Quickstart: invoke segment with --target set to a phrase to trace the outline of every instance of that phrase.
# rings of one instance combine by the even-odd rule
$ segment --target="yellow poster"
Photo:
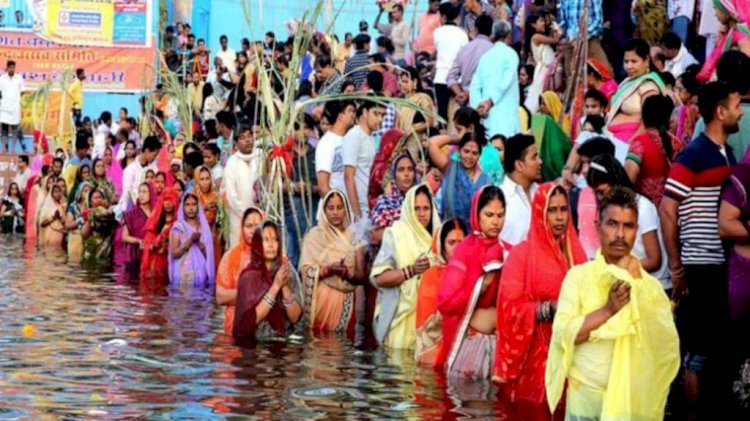
[[[114,6],[112,2],[85,1],[47,0],[47,15],[46,38],[66,44],[95,45],[112,45],[113,37]]]
[[[41,131],[48,139],[57,141],[56,145],[66,146],[73,137],[72,122],[71,102],[67,99],[63,105],[63,96],[61,92],[50,92],[46,95],[41,95],[24,94],[22,97],[22,120],[21,122],[24,133],[34,133],[34,131]]]

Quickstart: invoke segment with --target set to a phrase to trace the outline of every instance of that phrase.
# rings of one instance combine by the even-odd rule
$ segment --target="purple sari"
[[[750,312],[750,259],[732,250],[729,257],[729,274],[728,278],[729,298],[729,308],[732,319],[736,320],[741,316]],[[750,230],[750,152],[748,152],[743,159],[735,168],[728,180],[722,195],[722,199],[740,210],[740,220],[746,228]]]
[[[201,238],[205,253],[201,251],[197,244],[192,244],[189,250],[179,258],[174,258],[170,249],[169,258],[169,268],[170,288],[179,290],[202,289],[212,288],[215,283],[215,272],[214,253],[212,232],[202,208],[199,203],[198,208],[198,218],[200,226]],[[189,197],[198,198],[193,194],[187,193],[182,200],[178,212],[177,219],[171,229],[171,235],[177,234],[181,244],[185,243],[195,231],[186,221],[184,210],[184,202]]]
[[[143,240],[145,236],[145,228],[148,217],[141,206],[137,206],[131,208],[123,213],[123,217],[124,225],[127,226],[130,236]],[[139,273],[142,251],[137,245],[123,243],[122,248],[122,262],[128,273],[137,275]],[[156,193],[151,185],[147,183],[150,193],[150,207],[153,211],[156,201]]]

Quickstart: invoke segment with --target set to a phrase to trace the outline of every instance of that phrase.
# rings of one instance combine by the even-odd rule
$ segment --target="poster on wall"
[[[0,31],[15,31],[30,32],[43,39],[61,44],[108,47],[152,47],[152,12],[153,0],[0,0]]]

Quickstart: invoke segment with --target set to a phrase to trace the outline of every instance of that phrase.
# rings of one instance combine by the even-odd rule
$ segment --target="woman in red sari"
[[[499,239],[505,216],[505,198],[500,188],[488,184],[473,195],[470,216],[471,234],[458,246],[449,262],[438,293],[438,309],[444,318],[442,327],[444,346],[438,361],[445,361],[445,368],[448,376],[462,380],[470,379],[470,383],[489,383],[495,355],[497,322],[497,310],[496,305],[502,267],[507,255],[508,246]]]
[[[570,221],[569,203],[566,191],[562,186],[552,183],[546,183],[539,187],[533,199],[532,210],[532,224],[528,239],[514,247],[503,270],[498,300],[498,344],[493,376],[493,381],[505,385],[504,389],[510,396],[510,400],[534,404],[549,420],[549,414],[545,398],[545,369],[553,319],[557,300],[565,275],[572,266],[586,262],[587,257],[576,235],[574,226]]]
[[[163,191],[159,202],[146,223],[145,231],[143,253],[140,270],[141,287],[145,290],[153,292],[163,291],[169,283],[168,264],[168,257],[170,230],[176,219],[180,198],[171,186]]]

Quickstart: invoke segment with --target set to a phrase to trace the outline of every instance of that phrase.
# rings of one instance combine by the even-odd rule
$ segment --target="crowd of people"
[[[692,419],[747,416],[750,402],[750,210],[750,120],[742,116],[750,107],[750,6],[744,0],[636,0],[632,2],[432,0],[414,28],[405,21],[402,3],[380,11],[374,22],[375,40],[364,20],[355,36],[312,33],[308,49],[297,52],[302,24],[284,41],[269,32],[261,42],[244,39],[236,53],[225,35],[214,53],[183,24],[167,28],[162,45],[165,66],[183,81],[192,112],[190,132],[178,113],[180,98],[159,85],[136,119],[123,107],[116,121],[108,111],[95,120],[82,116],[82,69],[72,90],[77,133],[71,147],[51,150],[43,136],[37,136],[36,155],[22,155],[1,207],[3,234],[24,233],[26,242],[47,250],[59,249],[88,265],[112,266],[146,292],[208,292],[224,310],[224,332],[241,345],[302,331],[355,338],[364,330],[388,351],[407,350],[418,364],[445,372],[449,381],[493,384],[492,388],[465,388],[479,394],[498,393],[528,419],[549,419],[550,412],[571,419],[663,419],[669,393],[683,397]],[[283,101],[290,78],[299,80],[292,106],[305,111],[282,145],[275,142],[258,98],[267,95]],[[282,170],[281,205],[265,188],[272,161]],[[4,108],[7,89],[18,89],[12,65],[0,79]],[[4,142],[19,123],[0,110]],[[581,68],[586,76],[580,85],[573,76]]]

